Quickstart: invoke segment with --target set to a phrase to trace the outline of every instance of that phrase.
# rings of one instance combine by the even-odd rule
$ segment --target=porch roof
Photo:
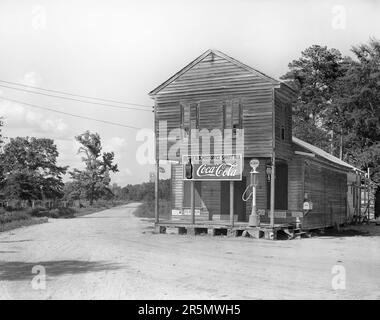
[[[321,157],[329,161],[344,167],[352,170],[355,171],[363,172],[363,171],[357,168],[338,158],[315,146],[300,139],[293,136],[292,138],[292,142],[298,146],[299,146],[307,150],[312,153]]]

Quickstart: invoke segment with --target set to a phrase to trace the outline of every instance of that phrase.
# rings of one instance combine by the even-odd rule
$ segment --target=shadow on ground
[[[48,278],[67,274],[75,274],[91,272],[99,272],[104,271],[115,270],[126,267],[124,265],[100,261],[93,261],[95,262],[78,260],[58,260],[56,261],[24,262],[0,262],[0,280],[5,281],[10,281],[27,280],[31,279],[36,275],[32,273],[32,267],[39,265],[46,268],[46,275]]]
[[[27,242],[32,241],[34,240],[27,239],[24,239],[20,240],[11,240],[13,241],[9,240],[4,240],[0,241],[0,243],[12,243]]]
[[[349,229],[338,230],[334,229],[326,229],[324,233],[322,234],[318,234],[319,237],[345,237],[367,236],[377,236],[377,234],[374,234],[367,230]]]

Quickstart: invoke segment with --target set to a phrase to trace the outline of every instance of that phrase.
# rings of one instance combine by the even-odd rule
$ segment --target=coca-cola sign
[[[182,161],[184,169],[183,172],[184,173],[183,178],[186,180],[242,180],[242,158],[240,154],[230,154],[228,155],[194,155],[190,156],[184,155]]]

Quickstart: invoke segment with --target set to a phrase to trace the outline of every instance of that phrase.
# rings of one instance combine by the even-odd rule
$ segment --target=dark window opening
[[[285,140],[285,128],[286,127],[282,126],[281,131],[281,139],[284,140]]]
[[[227,100],[224,104],[224,113],[223,117],[224,121],[223,120],[224,129],[232,129],[232,134],[235,138],[237,129],[241,129],[242,127],[242,108],[241,104],[240,99],[233,99],[231,100]]]
[[[188,138],[190,134],[190,130],[199,128],[199,104],[195,103],[181,103],[181,129],[183,129],[186,135],[182,138]]]

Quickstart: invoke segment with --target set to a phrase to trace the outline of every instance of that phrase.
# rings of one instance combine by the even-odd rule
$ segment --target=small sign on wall
[[[303,204],[303,210],[312,210],[313,208],[313,203],[310,201],[305,201]]]
[[[191,213],[191,209],[187,208],[188,209],[183,209],[183,215],[189,215],[190,217]],[[200,215],[200,209],[195,209],[194,212],[196,216],[199,215]]]
[[[264,209],[257,209],[257,213],[261,216],[265,216],[266,214],[266,210]]]
[[[173,209],[172,210],[172,215],[175,216],[182,215],[182,214],[181,210]]]
[[[303,212],[301,211],[293,211],[292,213],[292,217],[296,217],[301,218],[303,217]]]
[[[287,216],[287,211],[275,211],[274,213],[274,217],[277,218],[286,218]]]

